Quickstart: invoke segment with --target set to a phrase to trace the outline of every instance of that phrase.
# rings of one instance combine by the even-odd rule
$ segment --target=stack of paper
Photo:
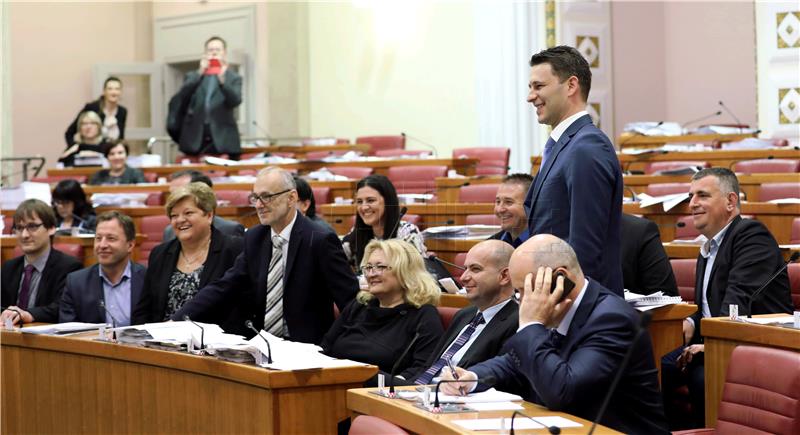
[[[501,230],[499,225],[475,225],[445,226],[430,227],[423,231],[423,237],[426,239],[451,239],[455,238],[478,239],[485,239]]]
[[[625,300],[631,304],[635,308],[640,311],[648,311],[659,307],[681,303],[682,301],[681,296],[665,296],[662,291],[655,292],[649,295],[644,295],[638,294],[625,290],[624,293]]]
[[[92,204],[96,207],[102,206],[135,207],[144,206],[149,194],[145,193],[96,193],[91,196]]]
[[[670,210],[679,204],[687,200],[690,196],[689,191],[684,193],[680,193],[658,196],[651,196],[644,193],[638,194],[639,202],[641,208],[646,208],[658,204],[663,204],[664,211],[668,211]]]
[[[51,335],[59,335],[66,334],[89,331],[98,329],[105,324],[102,323],[67,322],[65,323],[51,324],[21,328],[20,331],[24,333]]]

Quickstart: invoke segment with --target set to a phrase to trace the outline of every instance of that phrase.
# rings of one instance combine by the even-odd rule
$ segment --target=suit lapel
[[[144,268],[136,263],[131,262],[131,284],[130,309],[129,318],[132,313],[133,309],[141,298],[141,294],[143,289],[144,273]]]
[[[593,310],[599,296],[599,292],[597,288],[597,284],[590,280],[589,285],[588,285],[581,301],[574,315],[567,333],[566,339],[564,341],[564,348],[571,345],[577,334],[575,332],[581,329],[585,324]]]
[[[101,307],[99,302],[101,301],[105,304],[104,290],[103,285],[103,279],[100,275],[99,270],[100,265],[95,264],[89,272],[90,291],[87,295],[90,304],[94,305],[94,311],[98,313],[99,315],[100,322],[106,322],[106,314],[104,308]],[[97,295],[97,300],[94,299],[93,295]],[[91,305],[89,308],[91,311]]]
[[[158,266],[164,267],[166,271],[174,271],[177,267],[178,258],[180,254],[180,243],[176,238],[171,241],[166,250],[166,254],[164,258],[164,264]],[[158,288],[165,289],[169,289],[169,284],[172,274],[173,273],[161,273],[159,276]],[[166,310],[167,301],[169,290],[165,292],[159,292],[157,303],[161,310]],[[200,286],[202,289],[202,282]]]
[[[19,260],[9,272],[7,272],[11,274],[12,278],[10,285],[13,290],[11,293],[13,294],[13,300],[5,302],[4,301],[4,305],[17,305],[18,300],[19,296],[19,291],[23,273],[24,269],[24,256],[20,256]]]
[[[722,250],[726,250],[729,243],[733,236],[735,228],[741,219],[741,216],[736,216],[731,222],[720,245],[717,250],[716,256],[709,276],[706,294],[710,313],[714,316],[720,313],[722,297],[720,289],[713,285],[716,271],[721,267],[727,269],[729,266],[726,258]],[[703,285],[701,280],[700,284]]]
[[[291,273],[300,246],[305,243],[305,229],[306,224],[305,219],[298,211],[296,214],[294,225],[290,234],[290,238],[285,267],[284,280],[284,297],[286,294],[287,285],[286,287],[287,280]]]
[[[37,307],[44,305],[42,299],[48,295],[46,295],[53,285],[50,282],[55,272],[54,270],[58,255],[56,250],[51,248],[51,250],[43,271],[42,271],[40,280],[37,291],[35,303]]]
[[[441,356],[456,339],[465,326],[474,318],[477,313],[477,308],[473,306],[469,308],[469,310],[465,311],[463,316],[459,316],[458,322],[453,324],[448,329],[449,333],[446,340],[441,348],[437,350],[437,355],[436,360],[438,360]]]
[[[499,340],[501,335],[506,328],[506,324],[510,321],[510,317],[514,312],[516,308],[516,302],[512,300],[507,303],[492,319],[484,328],[480,335],[476,339],[465,353],[459,364],[465,367],[481,362],[476,359],[481,359],[479,354],[484,352],[492,341]]]

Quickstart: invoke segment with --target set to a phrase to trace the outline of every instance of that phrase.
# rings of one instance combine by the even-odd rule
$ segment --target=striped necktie
[[[277,337],[283,337],[284,333],[283,304],[283,291],[284,265],[282,248],[285,241],[278,234],[272,237],[273,247],[272,256],[269,267],[267,283],[266,306],[264,321],[264,330]]]
[[[475,331],[478,325],[484,323],[484,319],[482,313],[478,313],[475,317],[461,333],[457,338],[434,364],[420,376],[416,379],[415,383],[419,385],[425,385],[430,384],[431,380],[436,376],[447,363],[469,340],[472,335]]]

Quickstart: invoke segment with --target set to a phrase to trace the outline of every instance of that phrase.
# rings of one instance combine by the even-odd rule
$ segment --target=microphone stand
[[[257,330],[253,325],[252,320],[248,320],[245,322],[245,326],[250,329],[257,333],[256,334],[256,335],[262,338],[266,344],[267,346],[267,363],[270,364],[273,362],[271,352],[271,347],[268,340],[259,333],[261,332]]]
[[[196,322],[190,319],[191,318],[187,315],[183,315],[183,320],[191,323],[197,327],[200,328],[201,332],[201,340],[199,352],[201,353],[203,352],[205,348],[204,343],[204,328]]]
[[[546,428],[550,434],[557,435],[561,433],[561,429],[556,426],[549,426],[539,421],[533,417],[525,414],[517,410],[515,410],[512,415],[511,420],[510,435],[515,435],[514,426],[515,415],[520,415],[527,418],[540,425]]]
[[[788,268],[788,265],[796,261],[800,256],[800,251],[795,251],[791,256],[787,262],[777,271],[757,290],[753,293],[749,299],[748,306],[748,312],[747,317],[752,319],[752,305],[755,300],[760,296],[769,284],[781,273]]]

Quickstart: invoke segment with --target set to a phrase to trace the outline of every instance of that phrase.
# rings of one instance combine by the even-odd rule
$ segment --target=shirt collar
[[[585,282],[583,287],[565,316],[559,324],[557,330],[561,335],[566,336],[568,332],[573,318],[577,310],[588,287],[589,283],[589,278],[585,277]]]
[[[508,303],[513,299],[509,298],[492,306],[483,311],[478,310],[480,314],[481,312],[485,323],[488,324],[499,311]]]
[[[510,244],[515,248],[524,242],[529,238],[529,230],[525,229],[516,239],[512,240],[512,236],[510,232],[504,231],[501,237],[501,240]]]
[[[709,256],[714,255],[721,244],[727,230],[732,222],[731,221],[721,230],[714,236],[710,239],[703,243],[700,248],[700,253],[704,258],[708,258]]]
[[[104,272],[102,266],[98,267],[99,271],[99,275],[102,279],[106,283],[111,286],[119,285],[127,279],[131,279],[131,263],[132,262],[128,261],[125,269],[122,275],[119,283],[115,284],[110,281]]]
[[[583,116],[588,114],[587,110],[583,110],[576,113],[562,121],[551,131],[550,137],[556,142],[558,142],[560,138],[569,127],[578,119]]]
[[[295,223],[297,219],[298,211],[294,210],[294,216],[290,222],[279,234],[277,233],[271,227],[271,237],[278,235],[284,240],[284,242],[289,242],[291,232]]]
[[[44,269],[52,249],[48,247],[43,253],[32,262],[29,262],[27,258],[23,256],[24,260],[24,266],[27,267],[27,265],[32,264],[35,270],[41,274]]]

